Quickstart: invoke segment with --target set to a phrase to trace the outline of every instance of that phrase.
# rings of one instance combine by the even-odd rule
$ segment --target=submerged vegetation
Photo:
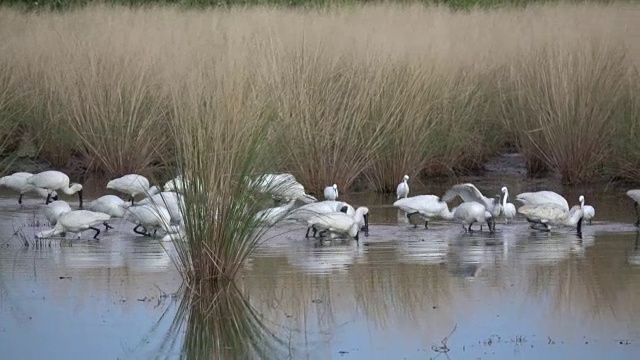
[[[0,8],[0,31],[3,37],[0,55],[0,148],[4,159],[19,153],[22,139],[28,139],[53,168],[67,167],[69,159],[80,159],[86,169],[113,177],[133,172],[163,180],[179,174],[191,185],[185,190],[185,231],[188,242],[176,241],[183,272],[188,279],[214,281],[233,277],[266,230],[257,224],[253,214],[263,207],[248,178],[264,172],[291,172],[313,195],[334,182],[345,192],[362,185],[379,192],[393,191],[403,175],[436,177],[478,170],[488,157],[515,147],[526,157],[532,174],[542,170],[559,171],[565,183],[581,183],[607,176],[638,181],[640,159],[640,54],[638,5],[621,2],[610,4],[563,4],[454,12],[445,7],[382,5],[342,8],[286,9],[265,7],[188,10],[171,7],[132,8],[97,5],[61,12],[24,12],[9,8]]]

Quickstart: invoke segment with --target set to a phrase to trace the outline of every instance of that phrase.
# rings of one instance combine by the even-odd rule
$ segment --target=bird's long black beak
[[[83,209],[83,190],[79,190],[78,192],[79,204],[79,209]]]

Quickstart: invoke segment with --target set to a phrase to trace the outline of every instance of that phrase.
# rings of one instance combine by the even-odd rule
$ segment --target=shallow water
[[[182,282],[171,261],[171,245],[136,236],[130,223],[118,223],[115,230],[102,233],[99,241],[89,241],[90,231],[79,240],[45,242],[43,247],[24,247],[22,242],[47,227],[39,209],[44,201],[29,197],[21,209],[12,193],[0,191],[0,348],[4,359],[69,358],[125,359],[129,358],[176,357],[312,359],[419,359],[440,357],[453,359],[542,358],[565,359],[635,358],[640,348],[640,244],[634,221],[633,205],[621,189],[565,189],[548,182],[515,180],[506,182],[512,194],[544,188],[559,191],[570,200],[584,194],[597,211],[593,224],[584,226],[582,239],[571,228],[557,228],[551,234],[532,231],[522,219],[506,226],[500,219],[495,235],[481,232],[466,235],[458,225],[440,221],[431,222],[429,230],[399,222],[393,197],[368,194],[344,195],[354,205],[367,205],[371,211],[370,236],[357,241],[320,241],[304,238],[304,228],[286,224],[270,232],[271,237],[251,257],[237,282],[242,295],[224,293],[208,306],[226,315],[215,321],[205,319],[195,307],[179,306],[185,300],[178,294]],[[412,195],[423,193],[442,194],[448,185],[412,186]],[[470,178],[480,189],[498,189],[504,184]]]

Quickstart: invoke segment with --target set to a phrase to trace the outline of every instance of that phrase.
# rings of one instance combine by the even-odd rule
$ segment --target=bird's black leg
[[[93,238],[97,240],[99,233],[100,235],[100,230],[97,228],[93,227],[89,227],[89,229],[91,229],[95,231],[96,232]]]
[[[112,225],[111,227],[107,222],[104,222],[103,224],[105,227],[105,231],[111,229],[113,229]]]
[[[637,220],[635,224],[636,227],[640,227],[640,204],[637,202],[635,202],[635,211],[636,209]]]
[[[21,205],[22,205],[22,201],[23,195],[22,192],[19,197],[18,203]]]
[[[313,232],[313,237],[315,238],[318,231],[317,230],[315,227],[316,226],[312,226]]]
[[[143,226],[139,224],[133,229],[134,233],[136,233],[145,236],[149,235],[148,234],[146,230]],[[143,232],[138,230],[141,226],[145,231]]]
[[[425,220],[425,229],[428,229],[428,220]]]
[[[469,224],[468,231],[471,232],[472,232],[471,226],[472,228],[472,224],[473,223]]]
[[[305,237],[308,238],[309,238],[309,232],[311,229],[311,227],[308,227],[306,233]]]
[[[48,194],[45,204],[49,204],[51,201],[51,192],[48,192]]]
[[[132,206],[136,205],[134,203],[134,198],[132,195],[130,198]]]
[[[155,237],[157,232],[157,229],[154,229],[153,237]]]

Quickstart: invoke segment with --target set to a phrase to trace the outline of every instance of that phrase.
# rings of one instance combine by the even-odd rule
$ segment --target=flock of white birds
[[[44,214],[53,228],[36,233],[36,238],[45,238],[64,234],[68,232],[80,235],[85,230],[95,230],[93,238],[97,239],[102,224],[106,230],[113,228],[108,222],[118,218],[134,223],[134,233],[155,237],[159,229],[166,240],[175,236],[184,236],[183,221],[184,203],[181,195],[187,185],[180,176],[166,182],[161,190],[158,186],[150,186],[148,179],[141,175],[131,174],[109,181],[105,187],[129,196],[126,200],[114,195],[105,195],[94,200],[84,210],[81,184],[71,183],[67,175],[58,171],[46,171],[35,174],[19,172],[0,178],[0,184],[20,194],[18,201],[22,205],[23,194],[30,192],[46,198]],[[579,196],[579,204],[570,208],[567,199],[552,191],[527,192],[516,195],[516,200],[524,204],[517,209],[513,204],[508,202],[509,193],[507,187],[502,187],[501,193],[492,197],[486,197],[471,183],[453,185],[441,198],[435,195],[420,195],[409,197],[409,176],[405,175],[396,190],[397,199],[393,205],[405,213],[407,220],[416,227],[423,222],[426,229],[430,220],[439,218],[460,223],[465,232],[472,232],[471,226],[477,222],[481,227],[486,222],[490,232],[495,231],[495,219],[504,217],[506,225],[520,212],[535,230],[550,231],[551,226],[575,226],[580,234],[583,219],[590,222],[595,215],[595,208],[585,204],[584,196]],[[324,189],[324,200],[320,201],[306,193],[304,186],[298,182],[292,174],[265,174],[249,180],[250,186],[260,192],[271,195],[274,200],[285,204],[260,211],[254,215],[256,220],[269,226],[282,221],[300,222],[307,226],[306,237],[313,231],[313,236],[338,235],[359,239],[359,232],[369,235],[369,209],[363,206],[356,208],[339,199],[338,185],[334,184]],[[58,191],[68,195],[78,194],[79,210],[72,210],[67,202],[58,199]],[[634,200],[637,218],[636,226],[640,226],[640,189],[627,191],[627,195]],[[450,209],[447,203],[458,197],[462,200],[462,204]],[[142,200],[135,202],[135,196],[143,196]]]

